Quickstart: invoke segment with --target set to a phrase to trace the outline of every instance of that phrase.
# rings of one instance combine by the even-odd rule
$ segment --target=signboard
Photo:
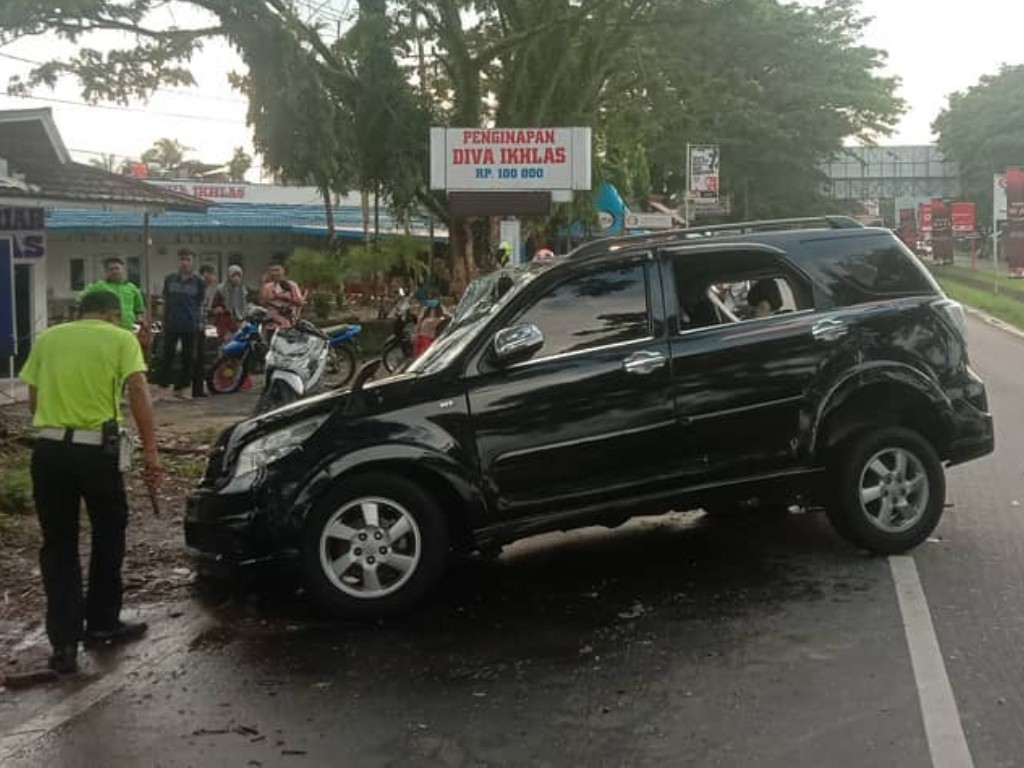
[[[17,353],[16,329],[14,297],[13,243],[10,237],[0,236],[0,359],[9,359],[15,357]]]
[[[1006,178],[1005,174],[997,174],[994,178],[994,221],[1005,221],[1007,217]]]
[[[627,213],[625,216],[625,227],[628,229],[645,229],[649,230],[662,229],[670,229],[674,226],[672,216],[667,214],[655,213]]]
[[[14,260],[39,260],[45,258],[46,253],[45,222],[45,212],[43,208],[29,207],[0,207],[0,237],[11,238]]]
[[[1005,193],[1007,205],[1007,213],[1004,248],[1011,275],[1024,275],[1024,169],[1014,167],[1006,169],[1005,180]]]
[[[454,191],[518,191],[589,190],[591,186],[591,155],[592,133],[590,128],[524,128],[520,129],[432,128],[430,137],[431,189]]]
[[[687,189],[690,197],[697,200],[717,200],[719,196],[720,154],[720,148],[716,145],[688,145],[687,158]]]
[[[936,262],[942,264],[952,264],[954,260],[952,222],[950,209],[943,200],[936,198],[931,202],[932,235],[931,239],[933,257]]]
[[[928,202],[919,204],[918,216],[919,228],[922,233],[931,233],[933,228],[932,207],[932,203]]]
[[[969,234],[974,232],[976,228],[976,211],[974,203],[966,202],[956,202],[952,204],[952,229],[955,234]]]

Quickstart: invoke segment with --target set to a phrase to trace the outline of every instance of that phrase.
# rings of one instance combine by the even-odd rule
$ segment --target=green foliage
[[[978,205],[979,221],[991,221],[993,201],[993,175],[1004,171],[1009,166],[1024,165],[1024,65],[1003,67],[997,75],[986,75],[965,92],[957,92],[950,95],[948,105],[933,123],[933,129],[939,137],[939,145],[946,158],[958,164],[964,196]]]
[[[339,253],[334,251],[327,251],[304,248],[297,248],[289,260],[288,267],[291,278],[314,292],[338,292],[342,288],[346,269]]]
[[[231,159],[228,163],[228,174],[229,178],[232,182],[239,183],[244,182],[246,174],[251,167],[253,158],[240,146],[235,148]]]
[[[723,190],[733,194],[739,213],[758,217],[823,211],[820,167],[850,136],[869,141],[890,131],[902,108],[893,79],[879,75],[885,54],[860,43],[864,25],[857,0],[826,0],[813,6],[776,0],[396,0],[359,0],[358,22],[338,41],[330,45],[296,13],[303,5],[280,0],[184,0],[213,21],[209,26],[186,29],[156,29],[151,14],[165,0],[74,0],[62,4],[7,0],[0,7],[0,38],[53,32],[75,43],[95,31],[128,33],[132,45],[100,57],[84,48],[70,60],[50,62],[9,85],[16,90],[54,84],[65,73],[79,77],[85,98],[121,100],[150,94],[157,85],[189,82],[188,57],[210,36],[224,37],[238,50],[248,69],[231,80],[250,97],[248,118],[267,167],[290,181],[314,184],[321,190],[331,216],[330,196],[355,188],[372,191],[401,213],[420,204],[447,221],[444,196],[426,190],[428,125],[593,125],[597,138],[596,176],[615,179],[635,206],[651,193],[679,201],[687,142],[716,142],[723,146]],[[459,266],[464,276],[474,265],[467,261]]]
[[[184,161],[185,155],[191,148],[183,146],[177,139],[161,138],[154,142],[153,146],[142,154],[141,158],[143,162],[157,165],[162,171],[172,171],[180,167]]]

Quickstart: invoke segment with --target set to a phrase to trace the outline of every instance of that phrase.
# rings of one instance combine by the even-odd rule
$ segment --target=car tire
[[[945,505],[945,477],[941,461],[933,446],[917,432],[903,427],[885,427],[865,431],[847,441],[837,452],[831,471],[832,498],[826,506],[826,512],[838,534],[854,545],[880,555],[900,554],[924,542],[939,523]]]
[[[315,599],[334,615],[345,618],[378,617],[405,611],[418,602],[439,579],[448,563],[450,546],[449,534],[440,507],[434,498],[416,483],[398,475],[374,473],[347,479],[313,509],[306,523],[303,557],[306,580]]]

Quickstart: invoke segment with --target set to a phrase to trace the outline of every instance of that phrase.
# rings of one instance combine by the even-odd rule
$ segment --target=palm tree
[[[102,153],[97,157],[90,159],[89,164],[94,167],[101,169],[109,173],[114,173],[119,167],[117,160],[117,156],[113,154]]]
[[[186,152],[191,151],[192,148],[183,146],[177,139],[161,138],[154,142],[153,146],[142,154],[141,158],[144,163],[158,165],[162,171],[174,171],[182,164]]]

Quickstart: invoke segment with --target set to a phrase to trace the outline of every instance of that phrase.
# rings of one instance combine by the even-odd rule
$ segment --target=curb
[[[1008,323],[985,312],[965,304],[963,304],[964,309],[968,314],[977,318],[986,324],[1001,330],[1020,339],[1024,340],[1024,331]]]

